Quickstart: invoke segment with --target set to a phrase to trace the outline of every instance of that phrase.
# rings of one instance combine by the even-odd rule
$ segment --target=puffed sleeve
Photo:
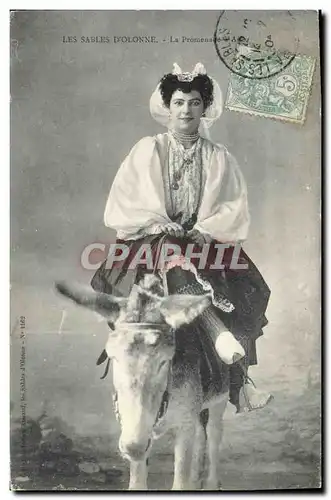
[[[248,206],[246,183],[236,160],[227,150],[224,146],[218,145],[214,145],[214,149],[207,173],[205,187],[195,228],[202,233],[206,234],[219,241],[233,243],[242,241],[247,238],[250,222],[250,218]]]
[[[165,209],[164,192],[161,167],[155,137],[143,137],[132,149],[121,165],[114,179],[108,198],[104,214],[104,222],[106,226],[117,231],[117,237],[123,239],[137,239],[146,234],[146,229],[157,224],[164,224],[170,222]]]

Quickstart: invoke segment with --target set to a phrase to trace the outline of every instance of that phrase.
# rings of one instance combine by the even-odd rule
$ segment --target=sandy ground
[[[319,488],[319,452],[320,448],[318,398],[312,389],[305,394],[295,398],[277,394],[272,406],[259,411],[227,418],[225,436],[220,452],[220,478],[223,490],[254,490]],[[12,431],[12,483],[14,489],[41,490],[61,489],[82,490],[117,490],[126,489],[128,482],[128,465],[117,453],[117,442],[116,435],[92,436],[88,437],[72,434],[66,449],[62,446],[59,435],[53,442],[53,449],[38,445],[37,424],[34,430],[35,438],[31,438],[26,454],[27,464],[22,475],[21,456],[18,443],[20,431],[19,427]],[[171,488],[173,467],[172,436],[166,436],[155,443],[150,461],[149,488],[157,490],[167,490]],[[60,427],[62,423],[53,421],[53,428]]]
[[[105,338],[86,335],[50,333],[46,335],[30,334],[27,340],[26,374],[26,390],[25,397],[27,410],[26,441],[22,450],[21,405],[19,399],[19,361],[21,341],[18,336],[12,335],[12,419],[11,444],[12,488],[28,490],[117,490],[126,489],[128,482],[128,464],[117,453],[119,429],[112,410],[110,378],[100,381],[102,371],[94,365]],[[257,377],[260,385],[271,387],[275,400],[267,408],[247,414],[236,415],[230,404],[225,416],[225,433],[220,453],[220,478],[223,490],[249,490],[318,488],[320,481],[320,388],[318,384],[308,388],[295,382],[289,385],[285,371],[279,371],[278,375]],[[173,468],[172,436],[166,436],[155,444],[150,462],[149,489],[166,490],[171,488]]]

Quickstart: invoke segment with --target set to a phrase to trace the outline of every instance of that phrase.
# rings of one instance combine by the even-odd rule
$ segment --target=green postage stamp
[[[300,124],[304,123],[305,117],[315,65],[315,59],[304,55],[297,55],[289,65],[281,72],[268,78],[260,79],[245,78],[235,73],[231,73],[226,102],[226,108],[233,111],[237,111],[259,116],[268,117]]]

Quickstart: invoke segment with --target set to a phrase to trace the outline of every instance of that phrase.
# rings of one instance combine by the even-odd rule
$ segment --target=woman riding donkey
[[[216,388],[221,382],[216,379],[222,372],[220,359],[229,366],[230,382],[230,400],[240,412],[246,406],[249,410],[264,407],[270,400],[272,395],[254,389],[247,374],[247,366],[257,364],[255,343],[267,321],[265,315],[270,292],[258,270],[243,250],[241,244],[247,237],[250,222],[245,181],[235,159],[223,145],[213,143],[208,138],[208,128],[220,117],[222,110],[222,95],[218,83],[207,74],[203,65],[199,62],[191,73],[183,72],[176,63],[173,72],[165,75],[157,86],[150,100],[150,111],[153,118],[167,128],[167,133],[142,138],[133,148],[122,164],[112,185],[104,215],[105,225],[117,231],[117,242],[130,248],[130,256],[120,267],[108,266],[105,261],[92,279],[92,288],[107,293],[114,293],[125,283],[127,296],[144,274],[154,272],[142,265],[133,267],[128,265],[143,245],[150,244],[154,254],[160,255],[160,246],[168,244],[179,245],[183,250],[193,243],[195,252],[201,252],[205,245],[215,251],[222,245],[226,248],[221,266],[207,264],[200,270],[187,258],[177,260],[176,265],[167,266],[164,283],[168,294],[188,293],[193,294],[210,293],[212,302],[208,309],[193,323],[192,338],[187,338],[187,344],[193,343],[210,360],[206,363],[211,368],[206,380]],[[240,269],[234,268],[229,264],[238,245],[240,246]],[[162,272],[156,262],[155,268]],[[243,386],[247,390],[239,392]],[[244,392],[245,398],[239,396]]]

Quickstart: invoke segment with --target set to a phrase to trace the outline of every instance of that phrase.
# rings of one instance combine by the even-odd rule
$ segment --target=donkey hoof
[[[222,486],[221,482],[217,480],[207,480],[206,485],[204,488],[201,489],[212,491],[218,491],[223,489]]]

